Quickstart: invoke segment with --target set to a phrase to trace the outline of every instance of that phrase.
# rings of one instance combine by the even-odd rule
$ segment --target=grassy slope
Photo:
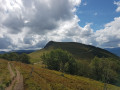
[[[41,61],[41,58],[40,58],[42,54],[50,51],[51,49],[48,50],[42,49],[40,50],[39,50],[35,52],[28,54],[30,57],[30,61],[31,63],[35,63]]]
[[[29,65],[16,62],[13,62],[19,69],[20,70],[24,77],[24,86],[25,90],[103,90],[103,83],[101,83],[97,81],[87,78],[78,76],[74,76],[66,74],[65,73],[63,77],[61,74],[63,73],[55,71],[42,68],[41,68],[37,65]],[[119,87],[112,85],[108,85],[108,89],[111,90],[120,90],[120,87]],[[31,77],[31,73],[30,73],[33,67],[34,67],[33,72]]]
[[[68,51],[73,54],[73,55],[76,59],[85,60],[90,60],[94,58],[95,56],[102,57],[110,57],[119,59],[118,58],[118,57],[111,53],[103,49],[102,49],[92,46],[79,43],[69,42],[52,42],[52,41],[50,42],[45,46],[46,47],[41,50],[34,52],[28,55],[31,57],[31,61],[32,63],[37,62],[40,60],[40,55],[41,57],[42,53],[48,52],[53,49],[60,48]]]
[[[0,59],[0,90],[1,90],[2,86],[3,88],[7,87],[5,86],[9,84],[11,80],[10,75],[8,68],[8,61],[7,61]]]

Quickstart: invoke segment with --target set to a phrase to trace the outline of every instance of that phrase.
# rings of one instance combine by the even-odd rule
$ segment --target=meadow
[[[91,79],[79,76],[71,75],[67,74],[52,70],[50,70],[40,67],[38,63],[38,65],[30,65],[17,62],[11,62],[15,64],[17,68],[19,68],[19,70],[22,74],[24,78],[24,89],[27,90],[103,90],[104,86],[104,83],[99,82]],[[107,86],[108,90],[120,90],[120,87],[119,87],[112,85],[108,84]]]
[[[8,61],[1,59],[0,60],[0,90],[4,88],[9,85],[11,81],[9,69],[8,71]]]

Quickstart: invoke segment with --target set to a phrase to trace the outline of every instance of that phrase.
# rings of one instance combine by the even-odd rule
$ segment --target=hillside
[[[95,56],[100,57],[109,57],[118,59],[119,57],[106,50],[96,47],[90,45],[80,44],[82,43],[70,42],[57,42],[52,41],[48,42],[44,48],[35,52],[34,52],[28,55],[31,57],[31,62],[38,62],[40,59],[40,57],[43,53],[48,52],[53,49],[61,48],[61,49],[69,51],[76,59],[83,60],[90,60],[94,58]]]
[[[8,68],[8,61],[6,61],[2,59],[0,59],[0,90],[3,88],[5,88],[9,83],[11,79],[10,78],[10,74]]]
[[[21,75],[19,71],[18,68],[15,67],[12,62],[6,60],[0,59],[0,90],[24,90],[23,87],[23,78],[22,73]]]
[[[102,90],[104,86],[104,84],[100,82],[87,78],[79,76],[73,76],[68,74],[64,74],[64,76],[61,72],[53,71],[55,70],[50,70],[43,68],[40,67],[39,64],[34,65],[30,65],[17,62],[14,61],[14,62],[9,61],[3,60],[0,59],[0,68],[2,71],[2,72],[0,71],[0,90],[1,90],[1,88],[7,88],[13,85],[12,87],[14,88],[18,85],[20,89],[20,86],[21,84],[18,83],[20,81],[15,81],[18,82],[13,84],[12,84],[14,80],[15,79],[11,80],[10,81],[10,77],[11,75],[8,69],[9,64],[13,73],[17,73],[15,75],[16,77],[19,76],[18,74],[19,70],[21,74],[20,75],[23,75],[23,81],[20,82],[23,82],[24,83],[22,87],[21,85],[21,88],[24,88],[24,90]],[[109,90],[120,90],[120,87],[119,87],[112,85],[108,84],[107,86]],[[11,81],[12,83],[7,84],[3,82],[8,82]],[[7,69],[2,69],[3,67]],[[19,89],[15,89],[13,90],[17,90]],[[15,69],[16,67],[17,71]]]

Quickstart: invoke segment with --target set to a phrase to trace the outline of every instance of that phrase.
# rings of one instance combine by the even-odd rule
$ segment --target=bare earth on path
[[[21,73],[20,75],[20,72],[16,69],[17,76],[16,79],[17,81],[14,87],[14,90],[24,90],[23,85],[23,77]]]
[[[8,63],[8,69],[10,73],[11,77],[12,80],[15,76],[15,73],[13,71],[9,62]]]
[[[11,77],[11,81],[12,80],[10,85],[4,89],[7,90],[24,90],[23,83],[23,77],[21,73],[20,75],[20,73],[15,67],[16,73],[16,77],[15,74],[12,69],[10,63],[8,61],[8,69],[10,73]]]

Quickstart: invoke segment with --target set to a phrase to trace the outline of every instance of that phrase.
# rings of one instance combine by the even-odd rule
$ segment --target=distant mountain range
[[[114,54],[120,57],[120,47],[116,48],[105,48],[105,49]]]
[[[0,50],[0,54],[8,53],[9,52],[1,51]]]
[[[62,47],[64,50],[66,47],[63,47],[64,45],[68,45],[69,46],[68,44],[72,45],[71,44],[75,44],[73,46],[77,46],[76,48],[74,47],[75,49],[80,46],[79,46],[76,45],[81,45],[84,46],[84,44],[80,44],[80,43],[73,43],[71,42],[71,43],[69,42],[69,43],[52,42],[52,41],[48,43],[48,44],[45,46],[46,49],[47,47],[51,47],[52,45],[53,47],[58,47],[59,46],[60,49]],[[29,54],[36,51],[36,50],[13,50],[8,52],[6,51],[0,51],[0,54],[4,54],[5,53],[15,52],[19,54],[21,54],[21,53],[26,53]],[[103,48],[108,51],[120,57],[120,47],[117,48]],[[89,51],[92,47],[94,47],[94,46],[90,46],[91,48],[89,48]],[[87,47],[88,46],[89,47],[89,45],[85,45]],[[96,49],[100,49],[95,47]],[[60,46],[62,44],[62,46]],[[59,44],[61,44],[59,45]],[[56,45],[54,46],[54,45]],[[72,46],[71,46],[73,48]],[[90,52],[92,52],[90,51]],[[82,47],[81,47],[82,48]],[[69,51],[69,50],[68,50]]]
[[[33,52],[37,50],[13,50],[11,51],[6,52],[8,51],[0,51],[0,54],[10,53],[11,52],[15,52],[19,54],[24,53],[28,54]]]

